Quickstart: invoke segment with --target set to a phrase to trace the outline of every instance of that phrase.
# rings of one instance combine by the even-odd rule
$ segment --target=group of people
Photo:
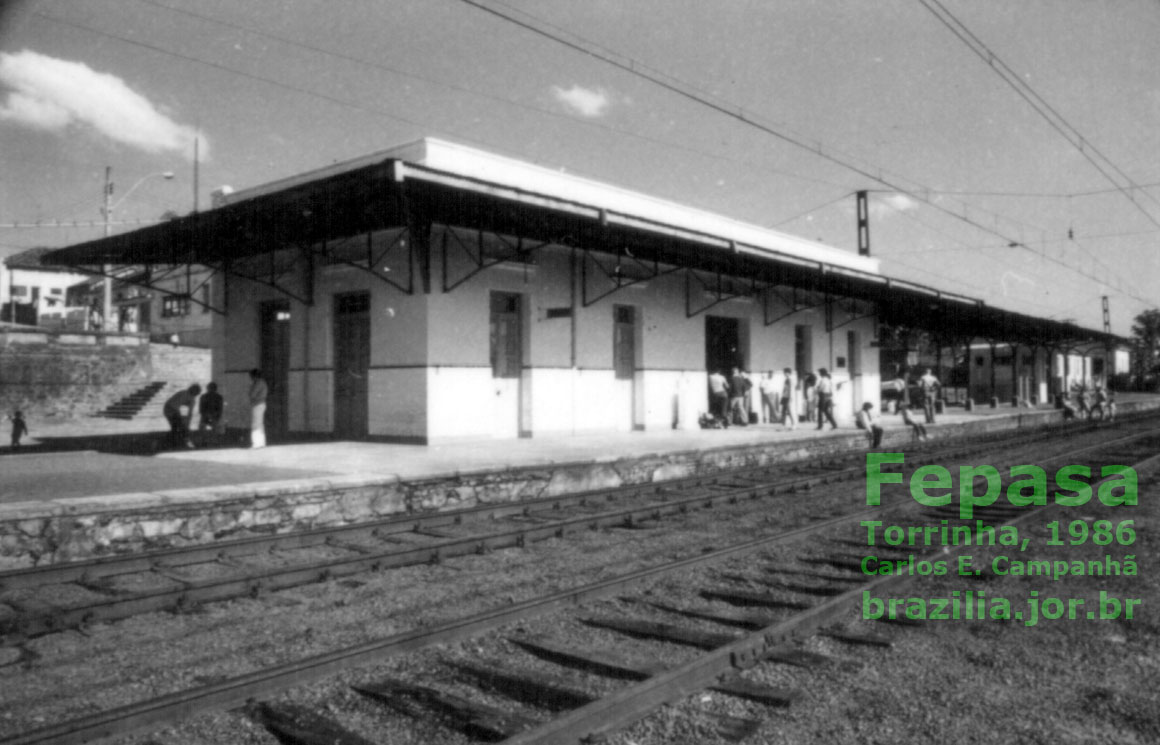
[[[163,411],[170,428],[168,445],[177,448],[195,448],[191,435],[191,426],[195,409],[199,415],[198,434],[203,446],[218,444],[224,431],[224,419],[225,401],[215,382],[209,382],[203,395],[200,384],[195,383],[171,396],[164,404]],[[262,448],[266,446],[265,424],[264,420],[268,394],[268,387],[259,369],[253,369],[249,374],[251,383],[248,396],[250,411],[250,448]]]
[[[796,375],[790,368],[786,368],[779,378],[770,370],[754,384],[753,375],[735,366],[727,379],[722,371],[716,370],[709,374],[710,412],[705,424],[716,427],[743,426],[753,423],[782,423],[792,429],[797,427],[797,396],[798,388]]]
[[[873,411],[874,405],[870,402],[865,402],[856,416],[856,425],[867,432],[870,440],[870,447],[874,449],[880,446],[884,431]],[[925,441],[928,439],[928,434],[925,426],[914,418],[909,403],[900,402],[898,409],[904,424],[910,428],[914,439]]]
[[[1074,389],[1075,405],[1070,400],[1064,399],[1062,405],[1065,419],[1082,418],[1089,420],[1095,419],[1112,421],[1115,417],[1116,411],[1115,392],[1097,384],[1091,392],[1082,384]]]
[[[788,367],[779,373],[771,370],[755,380],[754,375],[738,367],[734,367],[729,378],[719,369],[709,374],[710,412],[704,423],[708,426],[723,427],[762,423],[779,423],[790,429],[796,429],[800,417],[806,421],[817,421],[817,429],[822,429],[827,421],[836,429],[833,408],[835,388],[844,384],[834,382],[827,368],[820,368],[816,374],[810,373],[800,380],[796,372]]]
[[[936,402],[942,385],[930,368],[926,368],[924,372],[916,381],[917,387],[916,393],[919,400],[915,402],[910,400],[910,387],[905,371],[900,371],[893,381],[893,386],[897,393],[896,406],[899,413],[912,404],[920,405],[923,410],[926,424],[935,424],[936,410]]]
[[[735,366],[728,378],[721,370],[713,370],[709,376],[710,412],[702,421],[702,425],[714,427],[743,426],[756,423],[779,423],[791,430],[796,429],[800,415],[807,421],[816,421],[816,430],[822,430],[828,421],[832,430],[838,427],[834,414],[834,395],[845,382],[835,382],[826,368],[821,368],[799,380],[796,371],[787,367],[780,374],[770,370],[754,382],[753,375]],[[935,401],[941,384],[929,368],[919,380],[926,425],[935,422]],[[868,433],[872,447],[878,447],[884,433],[870,402],[866,402],[856,414],[855,424]],[[898,405],[898,412],[916,439],[928,440],[926,426],[915,419],[906,396],[904,383],[903,396]]]
[[[911,405],[908,382],[906,377],[901,371],[894,381],[898,394],[895,406],[905,425],[910,428],[914,439],[925,441],[930,438],[925,425],[935,423],[937,407],[936,402],[942,385],[929,367],[917,380],[917,392],[924,415],[925,424],[915,418]],[[873,411],[873,404],[867,401],[856,415],[856,425],[867,432],[872,450],[880,446],[884,431]]]

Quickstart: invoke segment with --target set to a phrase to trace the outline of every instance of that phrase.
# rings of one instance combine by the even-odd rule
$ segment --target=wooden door
[[[268,387],[267,409],[265,417],[267,437],[271,440],[283,439],[288,429],[288,403],[291,313],[288,301],[264,301],[260,306],[260,368]]]
[[[515,438],[520,436],[521,383],[523,353],[521,316],[522,310],[522,297],[515,293],[492,292],[490,296],[490,356],[494,392],[493,433],[496,437]]]
[[[362,438],[368,435],[368,384],[370,353],[370,295],[364,292],[336,295],[334,299],[334,435],[344,438]]]

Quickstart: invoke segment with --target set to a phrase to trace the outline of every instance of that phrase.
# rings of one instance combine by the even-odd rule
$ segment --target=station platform
[[[660,480],[725,469],[867,448],[867,434],[849,424],[834,431],[805,421],[792,431],[776,424],[689,431],[641,432],[468,442],[425,446],[342,441],[301,442],[258,449],[226,448],[155,452],[165,436],[164,423],[85,420],[35,426],[26,447],[0,453],[0,570],[121,553],[352,522]],[[1024,408],[948,408],[928,430],[932,441],[1017,429],[1033,430],[1061,424],[1061,412],[1050,407]],[[911,431],[896,414],[880,417],[886,432],[881,450],[904,449],[915,445]],[[1160,409],[1160,396],[1121,394],[1117,406],[1121,414]]]

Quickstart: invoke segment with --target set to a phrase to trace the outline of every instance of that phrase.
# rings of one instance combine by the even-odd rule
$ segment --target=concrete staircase
[[[133,419],[146,407],[167,384],[163,381],[156,381],[122,398],[95,415],[98,417],[127,420]]]
[[[211,374],[211,353],[208,349],[152,344],[150,351],[152,374],[150,383],[142,388],[134,390],[94,416],[98,417],[127,420],[143,420],[164,425],[163,406],[171,396],[196,382],[205,388]]]

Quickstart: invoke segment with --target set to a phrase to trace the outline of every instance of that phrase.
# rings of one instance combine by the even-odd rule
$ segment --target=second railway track
[[[691,573],[744,556],[780,551],[788,543],[821,536],[859,517],[845,508],[840,516],[819,520],[824,504],[818,499],[811,514],[797,515],[801,526],[715,550],[701,550],[697,556],[524,601],[427,628],[416,629],[327,654],[315,656],[190,690],[8,739],[4,743],[79,742],[165,724],[189,712],[237,705],[249,698],[266,698],[290,686],[347,670],[351,664],[365,664],[436,644],[477,637],[488,630],[568,607],[605,598],[651,609],[643,615],[674,613],[672,603],[641,604],[641,600],[625,601],[619,597],[627,588],[658,581],[661,576],[681,576],[684,583]],[[567,742],[587,726],[591,733],[642,715],[652,705],[705,685],[731,668],[743,668],[764,658],[792,652],[781,648],[780,638],[818,624],[849,601],[849,579],[834,565],[820,572],[815,564],[780,568],[822,580],[820,585],[782,579],[770,586],[760,574],[756,577],[723,570],[710,584],[731,586],[728,592],[717,592],[716,601],[728,594],[734,604],[764,607],[769,612],[705,610],[699,623],[744,626],[768,622],[756,638],[719,633],[688,637],[717,648],[701,662],[667,660],[660,668],[643,666],[635,675],[651,670],[636,694],[620,693],[611,698],[600,695],[577,711],[593,706],[599,727],[583,723],[572,713],[539,727],[562,727],[559,741],[545,731],[541,740],[517,732],[530,723],[513,715],[510,725],[493,707],[476,707],[435,686],[395,681],[363,689],[390,702],[396,709],[437,712],[453,721],[469,720],[460,730],[474,731],[490,720],[491,736],[512,735],[514,742]],[[302,712],[306,709],[265,705],[254,715],[272,727],[322,728],[342,726]],[[619,623],[615,619],[594,615],[585,618],[583,626],[653,637],[671,632],[673,621],[646,620],[643,626]],[[566,651],[535,634],[523,634],[526,648],[568,656]],[[487,678],[494,690],[503,675],[483,675],[494,663],[475,664],[475,678]],[[777,693],[753,686],[747,695],[775,700]],[[696,618],[697,607],[677,607],[677,614]],[[824,598],[820,603],[803,601],[803,595]],[[723,728],[734,725],[744,730],[743,722],[721,723]],[[511,642],[490,642],[510,651]],[[702,601],[713,601],[712,593],[700,594]],[[632,678],[631,668],[619,672]],[[573,692],[572,701],[583,697]],[[810,604],[806,610],[794,606]]]

